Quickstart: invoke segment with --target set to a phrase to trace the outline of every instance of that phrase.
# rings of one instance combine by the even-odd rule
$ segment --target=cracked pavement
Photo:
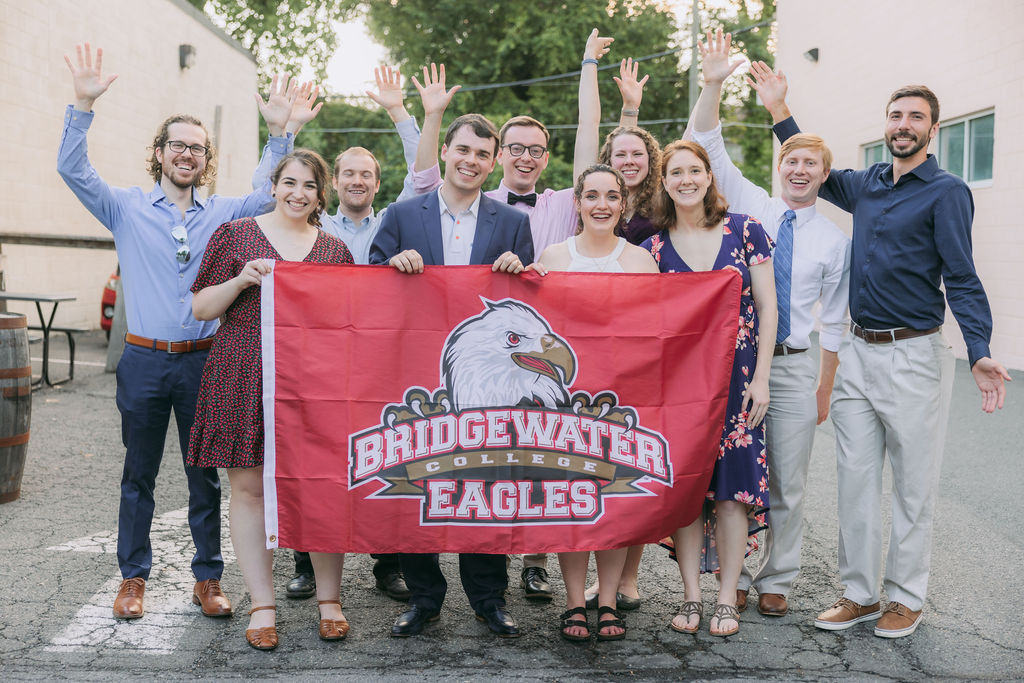
[[[683,598],[678,570],[662,549],[649,545],[640,571],[641,609],[626,613],[627,639],[619,642],[574,644],[561,640],[556,630],[564,599],[556,558],[548,559],[555,597],[551,604],[530,604],[521,595],[518,558],[510,568],[509,608],[525,633],[517,640],[496,639],[474,617],[461,590],[453,555],[442,558],[450,588],[440,622],[418,637],[392,640],[387,632],[402,606],[375,590],[369,556],[348,555],[341,595],[353,630],[344,642],[319,641],[315,600],[286,600],[283,586],[293,573],[290,552],[277,552],[275,566],[281,646],[273,652],[254,652],[243,639],[249,600],[224,527],[222,535],[227,563],[222,583],[237,612],[231,619],[206,619],[191,602],[191,542],[183,515],[186,494],[176,439],[170,437],[157,487],[153,574],[147,584],[145,617],[132,622],[115,621],[109,611],[119,580],[113,546],[116,537],[117,495],[123,456],[112,374],[102,373],[106,344],[99,333],[79,336],[75,380],[65,386],[34,392],[31,440],[20,500],[0,506],[0,663],[5,681],[64,679],[102,681],[136,675],[156,680],[281,678],[318,680],[324,678],[466,680],[593,680],[624,676],[636,679],[751,680],[1024,680],[1024,629],[1016,623],[1015,598],[1024,583],[1019,574],[1022,543],[1012,502],[1024,487],[1024,471],[1019,456],[1024,435],[1024,373],[1014,372],[1005,410],[986,417],[966,363],[959,360],[935,528],[930,589],[922,626],[909,638],[891,640],[873,637],[870,623],[833,633],[814,628],[813,617],[841,595],[837,572],[834,436],[829,422],[819,428],[809,475],[802,574],[790,596],[790,614],[776,619],[757,614],[755,592],[737,635],[724,639],[708,636],[706,625],[714,603],[715,579],[703,576],[705,617],[698,635],[677,634],[667,626]],[[55,358],[65,351],[55,342]]]

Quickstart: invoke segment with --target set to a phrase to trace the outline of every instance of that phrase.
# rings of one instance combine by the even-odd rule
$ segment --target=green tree
[[[585,0],[571,4],[558,0],[545,0],[497,5],[456,0],[367,0],[361,4],[370,32],[386,49],[405,77],[419,74],[420,67],[433,62],[447,64],[448,83],[463,85],[446,115],[446,122],[460,114],[476,110],[492,119],[498,126],[513,115],[529,114],[548,125],[569,125],[552,129],[551,161],[542,181],[553,187],[566,187],[571,181],[571,165],[577,115],[578,70],[583,47],[591,30],[596,26],[602,34],[616,37],[611,51],[602,64],[616,64],[620,58],[645,56],[667,51],[676,30],[674,15],[666,7],[639,0]],[[680,80],[677,55],[671,54],[643,62],[642,73],[650,75],[640,120],[685,118],[687,108],[685,83]],[[600,71],[603,122],[617,122],[622,101],[612,78],[618,69]],[[677,138],[686,123],[652,125],[651,129],[662,141]],[[562,78],[529,84],[517,82],[572,71]],[[419,118],[418,99],[413,95],[410,108]],[[488,185],[497,183],[500,173],[494,174]]]
[[[326,80],[326,64],[337,48],[337,39],[334,24],[351,16],[355,3],[351,0],[187,0],[194,6],[208,15],[215,23],[252,53],[256,59],[261,80],[268,83],[273,71],[287,71],[295,75],[305,67],[310,67],[320,82]]]

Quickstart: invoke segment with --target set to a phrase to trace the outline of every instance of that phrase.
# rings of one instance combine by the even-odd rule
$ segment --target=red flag
[[[529,273],[519,276],[492,273],[489,266],[427,267],[421,275],[404,275],[389,267],[337,266],[280,262],[262,284],[264,406],[266,427],[265,491],[268,544],[318,552],[548,552],[601,549],[655,541],[692,522],[700,511],[719,449],[736,340],[741,281],[732,271],[674,274]]]

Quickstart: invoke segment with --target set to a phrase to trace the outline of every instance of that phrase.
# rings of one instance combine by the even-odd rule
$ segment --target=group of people
[[[221,588],[219,466],[231,481],[230,532],[251,601],[246,639],[257,650],[278,645],[272,563],[264,532],[259,284],[274,260],[388,265],[411,275],[429,266],[490,264],[494,272],[557,271],[640,273],[736,270],[743,279],[734,360],[721,443],[702,514],[663,542],[676,557],[683,584],[683,604],[669,625],[681,633],[697,633],[704,615],[699,573],[717,572],[720,587],[708,628],[713,636],[735,635],[752,586],[762,615],[783,616],[800,566],[804,488],[815,428],[831,414],[836,427],[839,476],[839,571],[846,593],[814,621],[817,627],[836,630],[874,619],[876,636],[909,636],[920,622],[927,584],[931,523],[951,388],[953,357],[939,330],[945,311],[940,281],[967,340],[971,366],[988,412],[1002,406],[1008,374],[988,353],[992,317],[970,253],[972,201],[965,183],[940,169],[926,148],[938,129],[938,101],[923,85],[896,90],[886,107],[885,141],[895,161],[858,171],[832,171],[830,152],[821,137],[800,133],[785,104],[786,79],[763,63],[752,63],[748,80],[776,121],[780,194],[776,198],[743,177],[726,153],[718,115],[723,84],[741,62],[730,60],[731,40],[719,31],[700,44],[704,85],[683,138],[664,145],[637,125],[645,82],[632,60],[623,60],[616,81],[624,101],[619,124],[600,146],[597,66],[613,41],[591,32],[581,62],[573,188],[536,190],[549,159],[547,127],[529,116],[515,116],[498,129],[480,114],[463,114],[448,126],[437,158],[443,116],[459,87],[447,88],[444,67],[429,66],[415,82],[424,110],[422,134],[405,109],[397,71],[378,68],[375,101],[387,110],[402,138],[409,170],[400,200],[375,214],[381,167],[362,146],[341,151],[332,168],[314,151],[293,149],[295,136],[319,111],[316,87],[276,78],[259,109],[270,133],[249,196],[203,198],[197,190],[214,175],[216,153],[205,127],[195,118],[178,114],[163,123],[152,145],[153,190],[112,188],[92,169],[85,147],[94,104],[115,78],[101,73],[102,52],[79,46],[71,70],[76,100],[66,111],[57,169],[81,202],[113,233],[122,269],[129,331],[117,374],[117,399],[126,451],[119,517],[118,560],[123,580],[112,610],[119,619],[143,617],[154,487],[170,413],[174,409],[189,488],[189,522],[195,544],[193,600],[207,617],[229,616],[233,607]],[[627,634],[623,612],[641,605],[637,579],[644,546],[595,549],[598,583],[587,587],[588,552],[558,553],[567,601],[558,628],[567,641],[618,640]],[[447,586],[436,554],[375,555],[376,586],[407,605],[390,630],[394,637],[414,636],[439,617]],[[350,630],[340,602],[343,554],[295,552],[296,574],[287,587],[288,597],[318,597],[320,638],[342,640]],[[477,618],[499,637],[517,637],[521,629],[506,608],[507,556],[463,553],[459,558],[461,582]],[[884,586],[890,602],[881,610],[881,467],[887,452],[894,468],[893,527]],[[552,599],[546,554],[523,555],[522,585],[528,600]],[[819,194],[854,214],[853,242],[814,208]],[[755,572],[743,564],[754,534],[768,529]],[[818,305],[820,365],[808,354]],[[496,190],[481,191],[498,162],[504,173]],[[338,214],[327,214],[329,183],[339,196]]]

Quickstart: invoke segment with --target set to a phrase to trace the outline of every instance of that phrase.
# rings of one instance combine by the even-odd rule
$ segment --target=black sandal
[[[560,617],[561,621],[561,628],[560,632],[562,637],[567,640],[576,642],[589,640],[590,636],[589,624],[586,618],[586,607],[576,607],[562,613]],[[566,632],[566,628],[581,627],[587,630],[586,635],[573,635]],[[584,618],[571,618],[578,615]]]
[[[597,641],[613,641],[625,639],[626,630],[626,626],[619,612],[614,608],[607,606],[600,606],[598,609],[598,620]],[[614,634],[604,634],[600,630],[608,627],[618,627],[623,629],[622,633]],[[600,618],[607,614],[611,614],[615,618],[606,620]]]

